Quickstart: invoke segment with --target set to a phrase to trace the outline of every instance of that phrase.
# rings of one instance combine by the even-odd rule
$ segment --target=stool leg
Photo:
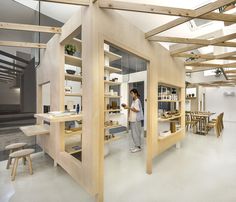
[[[33,174],[32,166],[32,162],[30,156],[27,156],[26,158],[28,162],[29,166],[29,170],[31,175]]]
[[[15,166],[16,162],[16,159],[14,159],[13,166],[12,167],[11,176],[13,176]]]
[[[14,163],[15,165],[14,164],[14,169],[12,179],[13,182],[15,179],[17,169],[18,163],[19,158],[16,158]]]
[[[10,150],[8,159],[6,169],[10,169],[9,168],[11,164],[11,159],[10,155],[12,152],[12,150]]]
[[[24,157],[22,158],[23,164],[24,165],[26,165],[26,157]]]

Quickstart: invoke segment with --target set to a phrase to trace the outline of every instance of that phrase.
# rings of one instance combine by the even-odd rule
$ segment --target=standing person
[[[121,104],[124,108],[129,110],[129,119],[131,131],[131,136],[135,147],[130,149],[132,153],[134,153],[140,151],[141,151],[141,137],[142,129],[141,122],[143,119],[143,112],[141,102],[139,99],[140,96],[137,90],[136,89],[132,89],[131,91],[130,89],[130,95],[131,95],[133,100],[132,103],[130,107],[125,104]]]

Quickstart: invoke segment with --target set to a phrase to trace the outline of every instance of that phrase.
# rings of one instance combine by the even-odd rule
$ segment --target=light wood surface
[[[109,59],[110,63],[111,62],[121,59],[121,56],[106,50],[105,49],[104,53]]]
[[[78,75],[65,74],[65,80],[68,80],[80,82],[82,81],[82,76]]]
[[[33,125],[29,126],[26,126],[20,127],[20,129],[26,136],[30,136],[45,135],[49,135],[49,126],[45,125]]]
[[[54,33],[61,33],[61,28],[59,27],[42,26],[40,25],[24,24],[20,24],[4,22],[0,22],[0,29],[14,30],[21,31],[28,31],[37,32]]]
[[[118,73],[122,72],[122,70],[115,67],[107,66],[106,65],[104,66],[105,70],[109,71],[111,73]]]
[[[14,41],[0,41],[0,46],[14,47],[29,48],[35,48],[44,49],[46,48],[46,44],[38,43],[21,42]]]
[[[81,67],[82,65],[82,59],[78,57],[65,54],[65,63],[73,66]]]
[[[48,114],[35,114],[35,118],[37,118],[42,119],[51,123],[62,122],[77,120],[82,120],[82,116],[83,118],[82,114],[70,115],[59,116],[55,116]]]

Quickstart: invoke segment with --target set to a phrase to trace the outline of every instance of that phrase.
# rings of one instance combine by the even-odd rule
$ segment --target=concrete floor
[[[127,139],[123,139],[118,142],[114,142],[111,146],[111,154],[105,159],[105,202],[188,202],[236,202],[236,138],[235,134],[236,128],[236,123],[225,123],[225,129],[222,137],[218,139],[211,133],[207,136],[194,135],[190,133],[183,142],[181,149],[172,148],[156,158],[153,167],[153,174],[148,176],[145,172],[145,151],[134,154],[129,153]],[[19,167],[17,176],[14,182],[10,182],[10,174],[9,170],[5,170],[5,162],[0,162],[0,202],[4,202],[8,201],[13,202],[63,202],[67,201],[74,202],[90,202],[95,201],[64,171],[60,167],[54,168],[52,160],[41,153],[33,155],[34,174],[30,176],[22,165]]]

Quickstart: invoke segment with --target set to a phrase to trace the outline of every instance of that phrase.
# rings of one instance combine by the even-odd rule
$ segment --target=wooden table
[[[205,129],[206,124],[209,122],[210,118],[210,116],[214,115],[216,113],[200,113],[196,114],[191,114],[191,116],[197,118],[198,120],[198,125],[197,129],[196,134],[205,135],[207,134],[207,131]]]

